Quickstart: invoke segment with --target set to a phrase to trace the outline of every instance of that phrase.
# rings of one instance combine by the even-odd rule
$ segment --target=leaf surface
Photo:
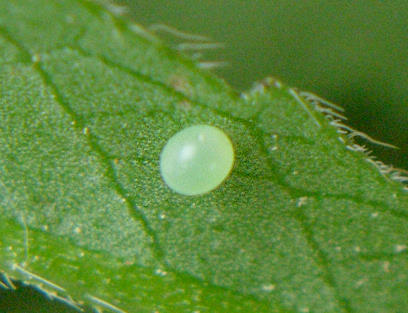
[[[353,143],[343,135],[297,91],[270,79],[242,96],[211,74],[201,71],[196,63],[166,47],[155,37],[136,25],[112,13],[102,5],[82,0],[74,1],[28,0],[2,1],[0,7],[0,267],[8,276],[28,282],[65,298],[71,303],[87,304],[118,312],[267,312],[405,312],[408,308],[408,195],[401,184],[380,173],[364,153],[349,150]],[[166,141],[179,130],[194,124],[210,124],[223,129],[235,143],[236,161],[231,176],[217,189],[205,195],[192,197],[175,194],[163,183],[159,171],[159,154]]]

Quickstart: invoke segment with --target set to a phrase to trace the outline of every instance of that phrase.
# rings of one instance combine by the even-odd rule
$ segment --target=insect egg
[[[216,127],[207,125],[195,125],[182,130],[169,139],[162,151],[160,157],[160,169],[162,177],[165,182],[170,188],[178,193],[185,195],[197,195],[206,193],[216,188],[223,182],[230,172],[232,168],[234,160],[234,153],[233,146],[230,139],[223,131]]]

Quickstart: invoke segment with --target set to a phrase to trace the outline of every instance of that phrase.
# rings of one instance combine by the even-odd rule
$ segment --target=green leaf
[[[400,181],[404,180],[400,173],[371,159],[342,132],[348,128],[333,119],[336,113],[331,105],[269,79],[241,96],[209,73],[201,71],[197,63],[164,46],[157,38],[123,18],[116,16],[102,5],[82,0],[28,0],[12,1],[0,0],[0,269],[9,277],[21,280],[64,298],[72,305],[88,304],[115,312],[230,312],[407,312],[408,305],[408,195]],[[174,193],[162,181],[159,170],[159,153],[170,137],[180,130],[193,124],[211,124],[225,131],[235,144],[236,160],[231,176],[217,189],[205,195],[190,197]]]

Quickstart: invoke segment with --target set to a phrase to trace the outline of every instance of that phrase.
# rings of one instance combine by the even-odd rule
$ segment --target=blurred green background
[[[315,93],[345,107],[349,125],[375,138],[399,146],[399,150],[388,149],[359,141],[368,146],[381,161],[408,170],[408,0],[402,0],[334,0],[330,1],[314,0],[195,0],[120,0],[116,2],[128,6],[128,14],[136,21],[145,26],[160,23],[169,25],[183,31],[208,36],[215,41],[225,43],[227,48],[207,54],[206,60],[227,61],[229,65],[214,71],[238,90],[246,90],[256,81],[268,76],[273,76],[292,86]],[[12,313],[71,313],[75,311],[45,297],[29,288],[21,288],[16,292],[5,291],[0,289],[0,312]],[[171,42],[176,39],[163,36]]]
[[[211,56],[213,60],[226,60],[230,65],[215,71],[239,91],[250,88],[253,82],[268,76],[273,76],[292,86],[315,93],[343,106],[349,119],[348,124],[378,139],[398,146],[400,151],[366,144],[381,161],[408,170],[408,0],[356,0],[352,1],[344,0],[325,1],[317,0],[203,0],[199,1],[185,0],[128,0],[116,1],[126,5],[134,20],[146,26],[161,22],[183,31],[210,36],[214,41],[226,43],[226,49],[214,51]]]

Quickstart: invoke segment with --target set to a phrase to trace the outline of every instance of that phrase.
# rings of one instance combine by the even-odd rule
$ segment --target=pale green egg
[[[171,137],[162,150],[160,158],[160,169],[162,177],[166,184],[173,190],[178,193],[185,195],[196,195],[206,193],[216,188],[226,179],[232,168],[234,160],[234,151],[232,143],[228,136],[221,130],[217,127],[206,125],[195,125],[182,130]]]

